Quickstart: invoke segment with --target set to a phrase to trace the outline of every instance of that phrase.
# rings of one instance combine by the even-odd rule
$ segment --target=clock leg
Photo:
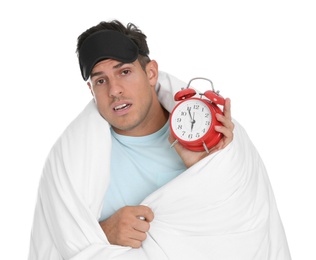
[[[176,139],[170,146],[172,148],[177,142],[178,144],[178,139]]]
[[[203,146],[206,152],[209,153],[209,151],[204,141],[203,142]]]

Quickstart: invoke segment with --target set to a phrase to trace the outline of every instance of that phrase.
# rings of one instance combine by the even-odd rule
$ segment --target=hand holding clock
[[[179,143],[174,144],[174,148],[182,159],[185,164],[188,168],[207,156],[208,155],[226,147],[233,139],[233,133],[234,125],[232,121],[231,114],[231,102],[229,98],[226,98],[223,110],[223,115],[217,113],[216,116],[217,120],[222,123],[222,126],[215,126],[216,131],[223,134],[223,136],[217,145],[215,146],[207,153],[204,151],[198,152],[189,150],[185,148]],[[169,140],[170,144],[174,143],[175,139],[174,135],[170,135]],[[191,114],[191,110],[190,112],[188,108],[189,115],[192,123],[194,119]]]

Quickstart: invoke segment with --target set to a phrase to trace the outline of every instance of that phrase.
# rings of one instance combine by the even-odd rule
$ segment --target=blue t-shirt
[[[148,136],[134,137],[120,135],[116,133],[111,129],[112,135],[111,170],[111,177],[109,186],[105,195],[103,207],[100,220],[104,220],[110,216],[120,208],[127,205],[132,206],[139,205],[144,198],[186,170],[186,167],[177,153],[170,145],[168,140],[169,132],[169,121],[160,130]]]

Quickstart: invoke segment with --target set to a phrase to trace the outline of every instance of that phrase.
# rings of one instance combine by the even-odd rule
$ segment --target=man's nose
[[[123,93],[123,89],[122,85],[117,81],[119,80],[112,79],[110,83],[110,94],[109,92],[110,97],[118,97],[122,95]]]

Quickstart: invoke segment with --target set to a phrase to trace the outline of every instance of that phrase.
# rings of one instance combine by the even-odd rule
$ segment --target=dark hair
[[[132,23],[128,23],[126,27],[121,23],[117,19],[112,21],[108,22],[103,21],[96,25],[88,29],[79,36],[77,40],[77,47],[76,52],[79,59],[79,52],[80,48],[87,37],[94,33],[98,31],[105,30],[112,30],[117,31],[122,33],[133,41],[144,55],[139,55],[138,60],[145,71],[146,64],[150,61],[149,54],[149,50],[146,39],[147,37],[139,28]]]

